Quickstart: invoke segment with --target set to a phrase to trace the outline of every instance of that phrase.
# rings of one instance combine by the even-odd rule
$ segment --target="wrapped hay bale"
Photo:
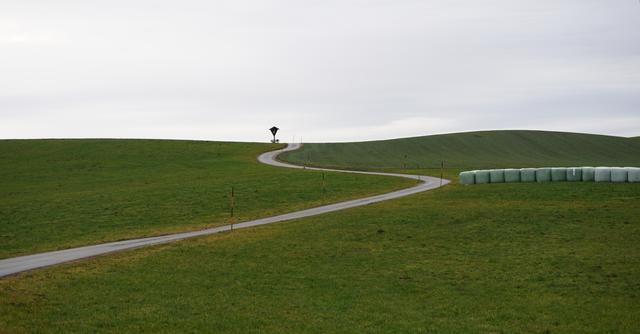
[[[595,182],[611,182],[611,168],[609,167],[596,167],[595,170]]]
[[[582,168],[576,167],[569,167],[571,168],[567,168],[566,179],[568,181],[573,182],[582,181]]]
[[[520,176],[521,182],[535,182],[536,180],[536,169],[534,168],[522,168],[520,171]]]
[[[466,172],[461,172],[459,176],[460,183],[465,185],[474,184],[475,184],[475,171],[464,171]]]
[[[520,171],[519,169],[506,169],[505,168],[504,173],[505,182],[510,183],[515,183],[520,182],[521,178]]]
[[[475,172],[475,183],[478,184],[485,184],[490,183],[490,179],[489,172],[488,170],[479,170]]]
[[[555,168],[551,168],[551,177],[553,182],[561,182],[566,181],[567,171],[567,169],[563,167],[557,167]]]
[[[537,168],[536,171],[536,181],[539,182],[550,182],[551,180],[551,168]]]
[[[504,169],[493,169],[489,171],[490,175],[490,183],[504,183],[505,179]]]
[[[636,183],[640,182],[640,168],[634,167],[626,167],[627,171],[628,182],[632,183]]]
[[[588,182],[592,182],[595,181],[595,168],[593,167],[582,167],[582,181]]]
[[[627,182],[627,178],[628,172],[625,168],[617,167],[612,167],[611,170],[611,182],[620,183],[625,183]]]

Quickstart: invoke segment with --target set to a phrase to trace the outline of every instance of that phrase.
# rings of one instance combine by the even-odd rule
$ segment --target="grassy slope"
[[[327,177],[327,193],[323,195],[321,189],[321,176],[318,172],[286,170],[258,164],[255,157],[261,152],[275,149],[275,145],[184,141],[131,140],[1,140],[0,145],[0,258],[22,254],[127,238],[161,234],[228,223],[230,186],[236,187],[237,203],[236,216],[241,221],[290,211],[409,185],[411,181],[394,178],[366,177],[342,174],[332,174]]]
[[[0,280],[0,327],[10,332],[162,331],[269,332],[449,332],[458,333],[481,332],[607,332],[634,333],[640,326],[640,247],[640,186],[636,184],[551,183],[481,185],[470,187],[453,185],[436,191],[323,216],[132,251],[28,273]],[[433,169],[413,171],[434,174]],[[392,167],[402,163],[397,159],[391,163]]]
[[[259,332],[318,333],[336,332],[409,333],[423,332],[446,333],[542,333],[561,332],[584,333],[633,333],[640,327],[640,205],[640,186],[628,184],[553,184],[453,186],[411,197],[318,217],[137,250],[0,279],[0,327],[9,332],[198,332],[243,333]]]
[[[440,162],[444,160],[446,166],[454,168],[475,168],[541,166],[608,165],[640,165],[640,141],[628,138],[570,133],[534,131],[488,131],[450,134],[372,142],[324,144],[305,144],[303,149],[283,156],[283,160],[299,163],[309,163],[314,165],[338,167],[354,167],[363,169],[380,168],[431,168],[440,166]]]

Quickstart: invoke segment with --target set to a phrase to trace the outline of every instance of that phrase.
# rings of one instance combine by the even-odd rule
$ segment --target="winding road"
[[[120,241],[49,252],[11,258],[0,260],[0,277],[35,269],[124,250],[165,243],[223,232],[231,230],[230,224],[218,227],[195,231],[152,237]],[[278,155],[284,152],[299,149],[301,144],[289,144],[286,148],[261,154],[258,159],[261,163],[278,167],[327,171],[335,172],[402,177],[419,180],[416,186],[384,194],[343,202],[313,208],[270,217],[234,224],[232,229],[240,229],[313,216],[398,198],[422,192],[440,187],[441,179],[432,177],[402,174],[354,171],[314,168],[299,166],[281,162],[276,159]],[[443,185],[450,182],[447,180],[442,180]]]

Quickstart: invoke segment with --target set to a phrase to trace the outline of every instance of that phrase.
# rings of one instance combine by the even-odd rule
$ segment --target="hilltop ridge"
[[[462,168],[476,168],[542,166],[605,165],[640,165],[640,142],[637,137],[632,138],[576,133],[526,130],[499,130],[456,133],[376,141],[344,143],[317,143],[305,144],[302,150],[283,155],[282,159],[293,163],[342,168],[430,168],[439,167],[442,160],[447,167]]]

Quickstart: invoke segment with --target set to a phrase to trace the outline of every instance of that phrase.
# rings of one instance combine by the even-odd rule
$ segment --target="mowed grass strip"
[[[514,131],[487,131],[449,134],[379,141],[344,143],[305,144],[301,150],[285,154],[281,158],[286,161],[301,164],[341,168],[376,169],[395,168],[408,169],[439,168],[442,161],[450,168],[471,168],[475,169],[488,168],[561,166],[640,166],[640,141],[636,138],[628,138],[598,135],[541,131]]]
[[[317,217],[132,251],[0,279],[0,328],[7,332],[77,333],[90,332],[203,332],[230,333],[274,332],[285,333],[419,333],[635,333],[640,326],[640,208],[640,186],[631,184],[506,184],[467,186],[455,185],[406,198]]]
[[[326,173],[326,191],[322,192],[322,176],[320,172],[283,169],[259,164],[256,159],[259,154],[280,147],[276,145],[193,141],[131,140],[0,140],[0,258],[103,242],[205,228],[230,222],[230,189],[234,186],[236,198],[235,216],[237,221],[244,221],[388,191],[413,185],[414,181],[396,178]]]

